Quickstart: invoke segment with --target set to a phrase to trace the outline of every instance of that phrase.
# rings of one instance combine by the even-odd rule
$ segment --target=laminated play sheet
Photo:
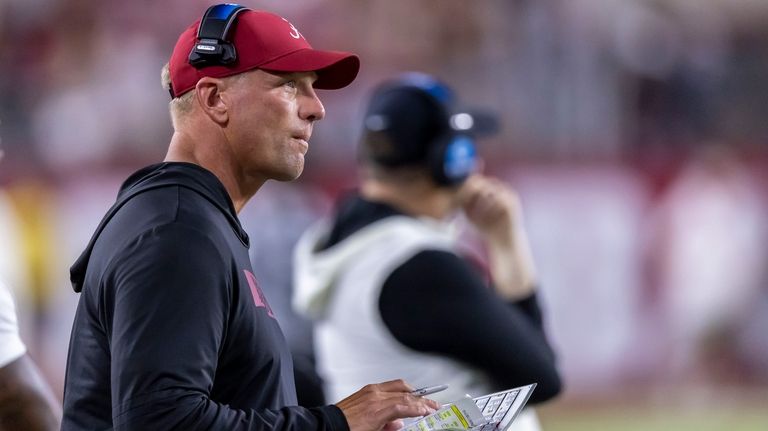
[[[507,430],[527,402],[536,384],[533,384],[473,398],[469,396],[442,406],[438,411],[425,417],[416,419],[405,426],[401,431],[451,431],[462,430],[485,431],[498,430],[503,431]]]

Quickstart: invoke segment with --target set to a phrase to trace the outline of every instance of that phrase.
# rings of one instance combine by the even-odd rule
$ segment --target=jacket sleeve
[[[146,232],[122,250],[111,263],[102,281],[105,285],[100,317],[110,339],[111,355],[111,395],[113,422],[116,430],[181,429],[187,430],[210,429],[245,430],[349,430],[343,414],[335,405],[311,409],[288,407],[272,410],[238,410],[210,399],[219,355],[227,329],[232,291],[232,277],[229,259],[222,255],[210,239],[196,230],[176,225],[166,225]]]
[[[383,285],[378,306],[385,324],[398,341],[415,350],[445,355],[467,363],[487,373],[500,390],[536,382],[537,386],[529,402],[533,404],[548,400],[561,392],[561,383],[555,362],[555,356],[544,333],[541,315],[535,295],[513,303],[506,303],[492,291],[466,261],[448,251],[428,250],[417,254],[393,271]],[[448,336],[451,342],[444,342]]]

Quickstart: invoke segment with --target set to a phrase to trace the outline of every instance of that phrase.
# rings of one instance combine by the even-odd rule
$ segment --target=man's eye
[[[291,80],[284,82],[284,84],[282,85],[292,88],[296,88],[297,86],[297,84],[295,80]]]

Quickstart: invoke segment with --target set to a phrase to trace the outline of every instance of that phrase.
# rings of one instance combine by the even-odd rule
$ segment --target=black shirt
[[[240,224],[227,192],[215,175],[196,165],[184,163],[161,163],[138,171],[123,184],[114,207],[105,216],[85,251],[70,270],[75,291],[82,291],[72,331],[65,384],[63,430],[127,429],[328,430],[349,430],[343,414],[335,405],[311,409],[297,407],[290,354],[282,333],[253,274],[248,254],[249,241]]]
[[[416,254],[392,271],[383,284],[379,300],[379,310],[386,327],[399,342],[415,350],[444,355],[464,362],[485,372],[496,389],[501,390],[537,382],[536,388],[530,399],[531,404],[549,400],[561,391],[561,383],[555,362],[555,356],[544,331],[542,313],[535,293],[518,301],[505,302],[486,284],[478,270],[464,258],[446,250],[426,250]],[[325,248],[342,241],[364,227],[387,217],[406,214],[387,204],[369,201],[356,195],[341,202]],[[446,344],[441,334],[450,333],[452,342]],[[463,311],[463,318],[455,318],[458,309]],[[430,313],[424,313],[425,304],[429,304]]]

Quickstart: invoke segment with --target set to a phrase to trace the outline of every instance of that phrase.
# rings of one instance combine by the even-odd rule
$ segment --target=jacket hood
[[[374,238],[342,241],[325,249],[331,230],[331,222],[326,220],[312,226],[303,234],[294,250],[294,284],[293,307],[300,313],[311,319],[316,320],[322,318],[332,295],[335,282],[337,278],[350,261],[363,252]],[[363,235],[370,238],[370,229],[363,229],[357,236]]]
[[[81,292],[90,258],[95,244],[102,231],[122,206],[135,196],[148,191],[164,187],[184,187],[198,193],[213,204],[225,215],[233,229],[247,247],[249,243],[249,238],[241,225],[233,204],[224,186],[214,174],[199,165],[181,162],[166,162],[149,166],[134,173],[123,183],[118,194],[116,201],[106,214],[95,231],[86,248],[70,268],[70,280],[75,292]]]

